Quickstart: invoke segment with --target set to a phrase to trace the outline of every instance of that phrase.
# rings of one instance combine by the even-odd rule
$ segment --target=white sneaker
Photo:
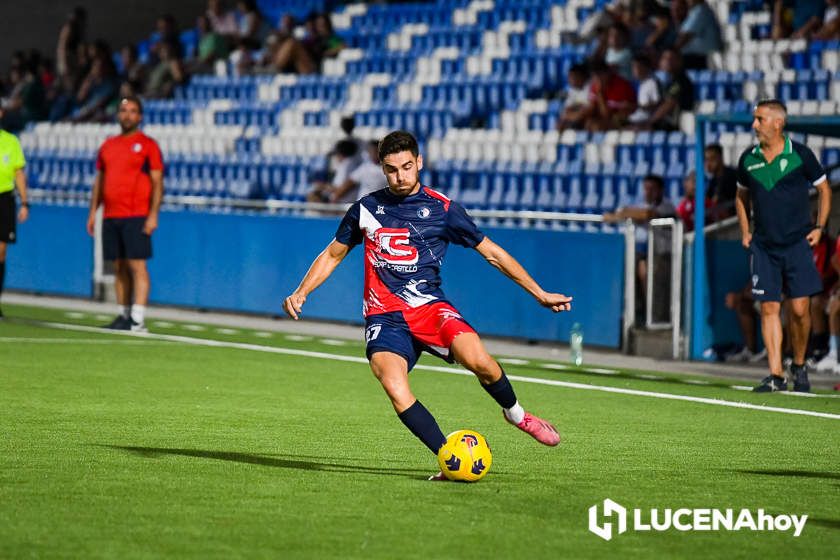
[[[752,356],[749,360],[750,363],[757,363],[767,359],[767,352],[766,348],[764,349],[763,349],[759,352],[752,355]]]
[[[749,362],[754,355],[752,351],[748,347],[744,346],[741,350],[735,353],[728,355],[725,359],[726,362],[734,363],[737,362]]]
[[[836,354],[829,353],[825,356],[816,364],[815,368],[818,373],[831,373],[835,371],[838,367],[838,363]]]
[[[147,333],[149,332],[144,322],[138,323],[132,319],[130,322],[130,329],[132,332]]]

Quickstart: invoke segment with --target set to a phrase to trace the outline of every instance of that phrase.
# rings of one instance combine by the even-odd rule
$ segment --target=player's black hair
[[[386,156],[392,154],[407,151],[411,152],[416,158],[419,154],[419,147],[416,139],[413,135],[406,131],[398,130],[390,133],[381,140],[379,144],[378,151],[379,160],[383,161]]]
[[[132,95],[127,96],[123,96],[120,100],[120,104],[127,101],[136,104],[141,115],[143,114],[143,106],[142,102],[139,97]]]
[[[334,149],[335,153],[344,157],[351,157],[355,156],[358,152],[358,147],[357,143],[351,140],[342,140],[337,142]]]
[[[705,146],[704,151],[712,151],[717,152],[717,154],[721,156],[723,155],[723,151],[722,146],[718,143],[710,143]]]
[[[766,98],[758,101],[756,104],[755,108],[767,106],[781,110],[787,116],[787,108],[784,102],[778,99],[774,98]]]
[[[643,179],[643,181],[650,181],[656,184],[660,190],[664,192],[665,185],[663,177],[659,175],[653,174],[647,174]]]

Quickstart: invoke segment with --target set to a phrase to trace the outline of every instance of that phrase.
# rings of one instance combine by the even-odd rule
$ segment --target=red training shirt
[[[103,188],[104,218],[145,217],[149,212],[152,187],[150,175],[151,170],[163,171],[164,166],[160,149],[153,139],[138,131],[129,135],[119,135],[108,138],[101,146],[98,154],[96,168],[103,173]]]

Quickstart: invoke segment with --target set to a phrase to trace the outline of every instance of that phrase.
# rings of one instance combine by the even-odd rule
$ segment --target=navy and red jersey
[[[103,175],[103,188],[104,218],[144,217],[149,214],[152,187],[150,175],[151,170],[163,170],[163,162],[161,152],[157,144],[153,139],[138,131],[132,134],[109,137],[102,145],[99,150],[96,167]]]
[[[422,186],[416,194],[403,197],[394,194],[386,188],[365,196],[351,206],[340,223],[334,239],[352,248],[364,241],[365,260],[364,316],[413,309],[432,302],[446,300],[441,287],[440,269],[450,242],[472,249],[485,238],[463,207],[430,188]]]

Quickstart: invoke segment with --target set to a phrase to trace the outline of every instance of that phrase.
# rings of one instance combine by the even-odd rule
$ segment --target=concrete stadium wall
[[[555,314],[539,306],[529,295],[483,260],[475,251],[451,245],[442,272],[446,294],[480,333],[538,340],[567,341],[572,323],[581,322],[587,343],[614,348],[620,345],[624,282],[624,240],[623,235],[502,229],[487,229],[486,233],[513,254],[545,289],[574,296],[572,313]],[[295,288],[314,258],[332,239],[339,219],[259,216],[189,212],[164,212],[154,239],[154,257],[151,261],[152,303],[280,315],[283,298]],[[30,220],[19,227],[19,242],[9,249],[7,283],[9,289],[92,297],[93,246],[84,229],[86,209],[33,204]],[[360,323],[363,282],[362,250],[356,247],[326,283],[311,295],[304,309],[304,317]]]
[[[53,0],[35,0],[27,2],[3,2],[3,31],[0,35],[0,53],[5,53],[0,60],[0,72],[8,71],[10,53],[36,47],[46,56],[54,60],[58,33],[69,12],[77,5],[86,8],[88,12],[87,40],[104,39],[116,51],[127,43],[135,43],[147,38],[154,29],[156,16],[166,13],[172,13],[182,28],[193,27],[197,16],[206,8],[206,0],[181,0],[174,2],[163,0],[123,0],[116,2],[105,0],[80,0],[73,2],[57,2]]]

